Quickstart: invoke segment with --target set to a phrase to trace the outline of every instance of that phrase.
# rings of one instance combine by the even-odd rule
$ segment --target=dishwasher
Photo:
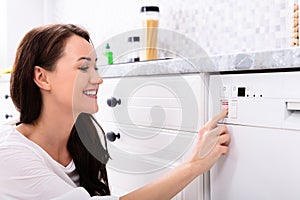
[[[262,72],[229,73],[211,75],[209,79],[210,86],[208,95],[209,109],[209,117],[211,117],[225,107],[228,107],[228,115],[221,123],[226,123],[231,138],[230,149],[227,156],[222,156],[209,172],[209,179],[206,184],[208,189],[207,199],[214,200],[280,200],[284,199],[293,200],[300,200],[300,71],[270,72],[266,71]]]

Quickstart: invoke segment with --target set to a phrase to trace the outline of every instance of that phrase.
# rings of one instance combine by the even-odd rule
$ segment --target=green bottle
[[[108,42],[105,48],[106,49],[105,56],[106,56],[108,60],[108,64],[110,65],[113,64],[113,52],[110,51],[110,46]]]

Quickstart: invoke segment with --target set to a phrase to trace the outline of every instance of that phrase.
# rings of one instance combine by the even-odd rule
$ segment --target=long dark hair
[[[35,28],[27,33],[22,40],[17,50],[16,56],[11,77],[11,97],[16,107],[20,113],[20,123],[34,124],[41,112],[42,100],[40,89],[33,80],[34,70],[34,66],[39,66],[49,71],[55,70],[55,65],[58,59],[62,57],[65,45],[67,39],[74,35],[78,35],[91,43],[89,33],[85,30],[77,26],[70,24],[52,24]],[[100,140],[97,130],[93,121],[93,117],[89,114],[82,113],[76,120],[71,132],[67,146],[75,164],[76,170],[80,177],[80,186],[84,187],[89,192],[91,196],[98,195],[109,195],[110,193],[106,167],[106,162],[109,157],[107,150],[107,145],[105,140],[105,150]],[[85,147],[85,144],[92,144],[94,147],[93,154]],[[83,142],[79,134],[86,134]],[[100,126],[100,130],[103,132]]]

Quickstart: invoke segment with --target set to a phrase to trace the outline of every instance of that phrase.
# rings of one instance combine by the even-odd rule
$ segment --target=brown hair
[[[35,28],[27,33],[22,40],[17,50],[11,78],[11,97],[16,107],[20,113],[20,123],[35,123],[35,120],[39,117],[41,109],[42,101],[40,89],[33,80],[34,70],[34,66],[39,66],[49,71],[54,71],[57,60],[63,56],[64,49],[67,39],[74,35],[78,35],[91,43],[89,33],[85,30],[72,24],[52,24]],[[83,144],[78,133],[77,127],[88,127],[86,135],[88,135],[88,140],[97,146],[102,148],[97,149],[99,155],[108,159],[108,152],[103,148],[96,129],[92,122],[91,115],[82,113],[77,119],[75,124],[80,124],[80,126],[73,126],[68,143],[68,147],[73,159],[78,173],[80,177],[80,186],[84,187],[89,192],[91,196],[96,195],[110,195],[107,176],[106,166],[106,162],[102,162],[89,152]]]

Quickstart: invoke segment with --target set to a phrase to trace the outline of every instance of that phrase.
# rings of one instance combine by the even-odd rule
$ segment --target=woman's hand
[[[228,147],[230,141],[230,137],[228,133],[225,125],[219,125],[218,127],[218,122],[226,117],[228,111],[227,109],[221,111],[218,115],[214,116],[212,120],[208,121],[201,129],[199,132],[195,148],[191,157],[188,161],[197,168],[199,175],[209,170],[213,165],[217,161],[221,155],[227,154],[229,148]]]

